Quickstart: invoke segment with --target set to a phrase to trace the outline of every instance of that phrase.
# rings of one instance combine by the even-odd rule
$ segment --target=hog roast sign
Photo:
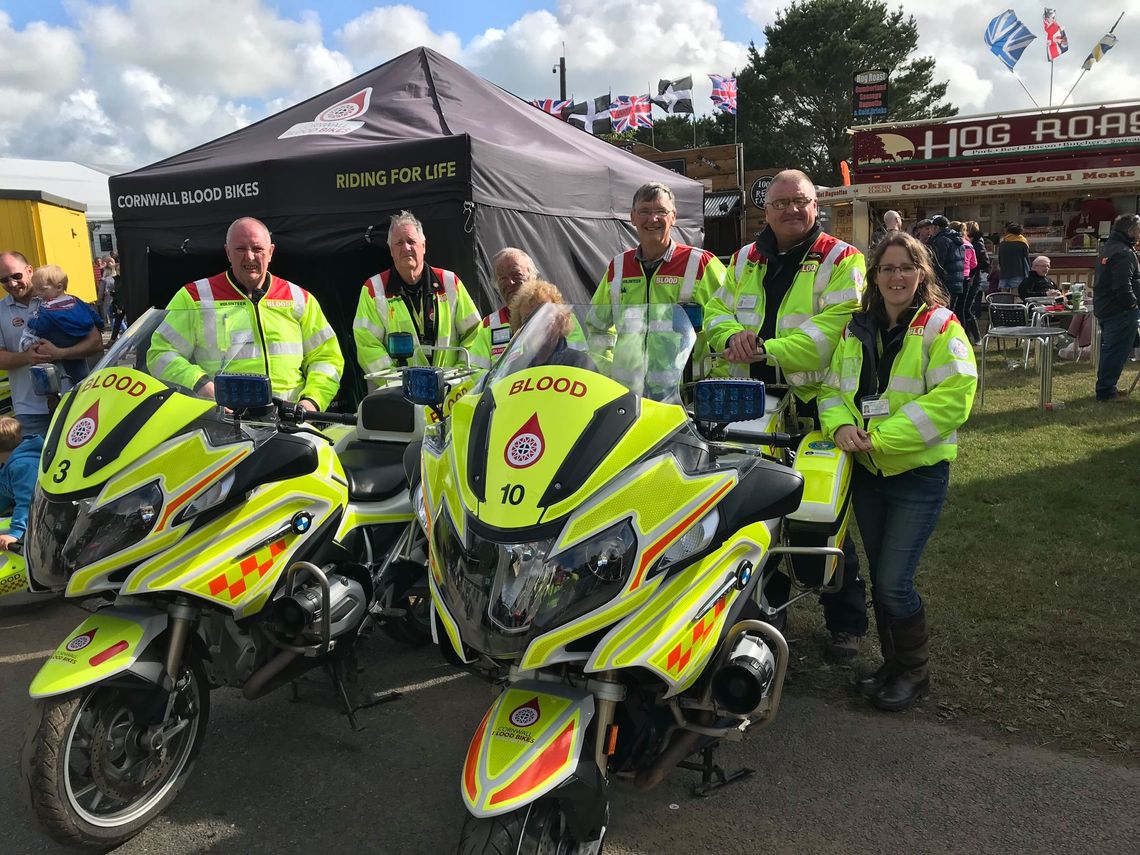
[[[1116,108],[1098,108],[1006,117],[986,117],[973,121],[967,120],[865,130],[854,129],[853,158],[856,169],[879,171],[909,169],[952,161],[980,163],[1006,159],[1040,159],[1088,153],[1092,149],[1098,154],[1140,150],[1140,103]]]

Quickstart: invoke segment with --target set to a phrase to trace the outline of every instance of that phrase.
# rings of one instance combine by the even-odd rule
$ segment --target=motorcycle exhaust
[[[729,655],[727,663],[714,674],[712,682],[712,695],[718,707],[734,714],[744,716],[753,712],[761,705],[772,684],[776,666],[774,654],[765,642],[756,636],[746,633],[740,636]]]

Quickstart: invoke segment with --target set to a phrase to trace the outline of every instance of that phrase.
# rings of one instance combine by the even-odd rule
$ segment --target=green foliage
[[[656,118],[653,129],[639,129],[636,133],[636,141],[653,146],[662,151],[669,151],[694,148],[694,123],[696,146],[731,144],[734,140],[733,116],[720,114],[715,116],[694,117],[686,115],[672,115],[661,118]]]
[[[804,169],[820,184],[840,183],[839,163],[851,156],[851,139],[846,130],[852,125],[852,78],[857,71],[880,68],[890,71],[889,119],[899,121],[956,115],[957,109],[944,100],[947,84],[933,82],[934,59],[914,56],[919,39],[915,20],[899,8],[892,12],[880,0],[799,0],[777,14],[776,21],[765,28],[766,47],[762,55],[751,44],[748,65],[738,76],[740,137],[745,144],[746,168],[791,167]]]

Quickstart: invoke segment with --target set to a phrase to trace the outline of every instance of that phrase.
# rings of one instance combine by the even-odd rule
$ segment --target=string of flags
[[[580,102],[557,99],[530,100],[532,105],[562,120],[581,125],[582,129],[592,134],[605,133],[611,130],[616,133],[653,126],[652,108],[656,106],[668,114],[694,114],[693,93],[692,75],[675,80],[659,79],[656,94],[611,96],[607,94]],[[735,115],[737,111],[737,97],[736,78],[710,74],[713,85],[711,99],[715,110]]]
[[[992,53],[1012,72],[1024,52],[1037,37],[1017,16],[1013,9],[1007,9],[996,16],[990,21],[983,36]],[[1057,20],[1055,8],[1044,7],[1042,17],[1047,61],[1052,63],[1069,50],[1068,38],[1064,29]],[[1089,71],[1117,43],[1118,37],[1112,33],[1114,28],[1104,35],[1093,48],[1083,64],[1084,71]]]

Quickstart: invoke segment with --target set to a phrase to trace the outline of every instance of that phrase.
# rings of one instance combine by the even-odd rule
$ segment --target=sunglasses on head
[[[14,272],[8,276],[0,277],[0,285],[7,285],[10,280],[18,282],[22,281],[24,277],[24,273],[20,272]]]

